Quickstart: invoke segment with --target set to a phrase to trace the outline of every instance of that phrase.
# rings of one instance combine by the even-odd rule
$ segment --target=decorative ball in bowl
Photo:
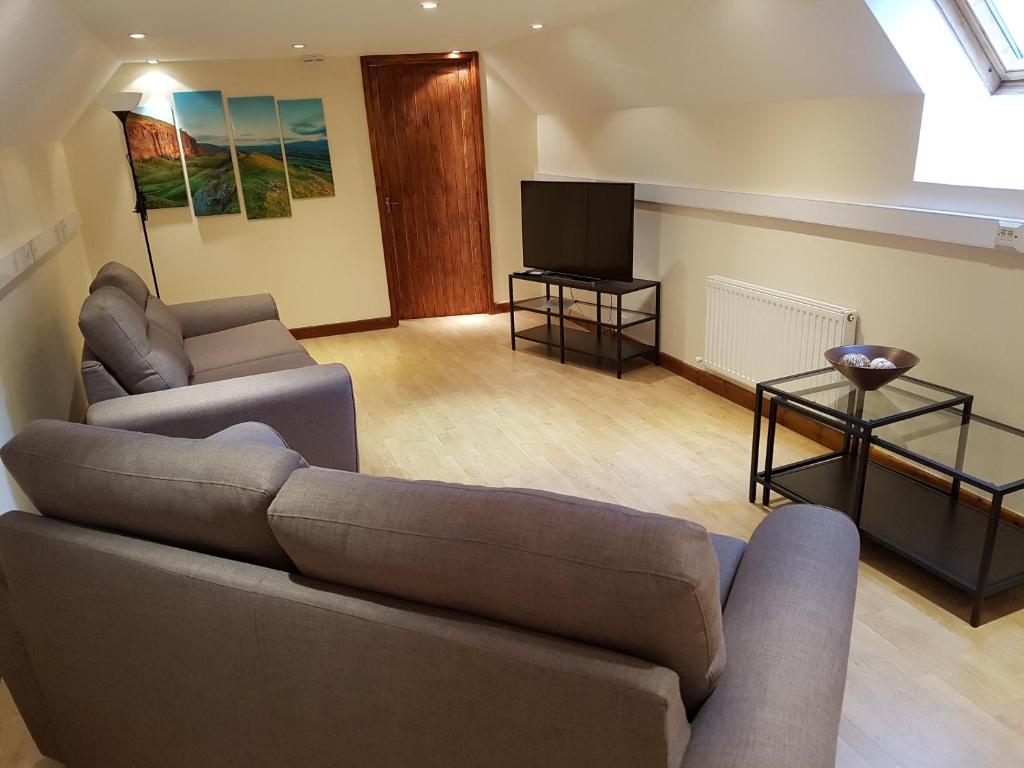
[[[827,350],[824,355],[828,362],[859,389],[873,391],[903,375],[919,363],[919,358],[912,353],[898,348],[875,345],[844,345]]]

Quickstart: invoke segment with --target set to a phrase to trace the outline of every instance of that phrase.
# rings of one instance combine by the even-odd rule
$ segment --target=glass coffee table
[[[758,384],[749,489],[750,502],[756,501],[758,485],[762,487],[762,503],[768,504],[772,490],[793,501],[830,506],[850,516],[864,535],[972,595],[971,624],[978,627],[984,598],[1024,583],[1024,527],[1014,524],[1004,510],[1024,509],[1024,431],[972,414],[973,395],[904,375],[873,393],[859,390],[834,369],[825,368]],[[780,407],[842,432],[842,449],[779,467],[773,466],[775,433]],[[758,472],[762,409],[766,396],[769,407],[764,469]],[[970,486],[972,493],[962,493],[962,486]]]

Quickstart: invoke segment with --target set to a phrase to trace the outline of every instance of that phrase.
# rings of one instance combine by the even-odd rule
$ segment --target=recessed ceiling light
[[[159,64],[159,60],[155,59],[150,59],[145,62],[152,65]]]
[[[438,8],[439,4],[438,2],[421,2],[420,5],[423,9],[434,9]]]
[[[301,49],[305,48],[305,44],[303,43],[293,43],[292,46],[295,49]]]
[[[138,40],[146,38],[147,35],[144,33],[140,33],[136,32],[138,33],[131,33],[129,36],[130,38]]]
[[[530,28],[534,30],[538,30],[542,29],[544,25],[541,23],[534,23],[530,25]]]

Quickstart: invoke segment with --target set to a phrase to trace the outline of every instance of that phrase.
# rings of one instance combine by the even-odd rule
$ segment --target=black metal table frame
[[[773,481],[773,474],[809,467],[848,455],[856,457],[857,476],[855,481],[853,508],[848,513],[861,531],[861,517],[871,444],[951,478],[949,497],[958,499],[962,482],[991,494],[986,532],[971,604],[971,626],[979,626],[982,605],[987,593],[988,577],[1005,496],[1024,489],[1024,480],[1002,485],[991,483],[963,471],[967,431],[961,430],[955,465],[950,467],[873,435],[878,428],[931,413],[949,411],[960,414],[962,427],[974,420],[1024,436],[1022,430],[979,416],[972,416],[974,395],[907,376],[901,379],[953,396],[946,400],[882,418],[869,421],[862,419],[865,392],[856,389],[850,393],[852,414],[814,403],[809,406],[799,396],[781,389],[777,385],[800,378],[833,372],[833,368],[824,368],[759,383],[756,387],[749,492],[749,502],[756,503],[758,484],[763,486],[762,504],[768,506],[772,490],[792,500],[803,503],[815,503],[813,499],[803,498]],[[773,467],[775,434],[780,406],[813,421],[842,432],[844,436],[843,449],[778,467]],[[770,395],[764,471],[758,471],[763,406],[766,393]]]
[[[655,366],[660,364],[661,306],[661,283],[657,281],[645,281],[634,289],[614,292],[616,299],[616,325],[601,322],[602,281],[591,284],[573,284],[568,287],[594,292],[596,296],[595,303],[598,309],[595,324],[595,331],[600,334],[602,326],[614,329],[616,340],[616,377],[621,380],[623,362],[627,359],[653,353]],[[511,273],[508,278],[509,284],[509,306],[512,350],[516,349],[517,332],[515,326],[515,313],[517,309],[546,314],[546,325],[551,329],[553,316],[559,318],[559,343],[560,361],[563,365],[566,359],[564,293],[567,281],[557,276],[539,276]],[[516,279],[543,284],[545,288],[545,298],[550,304],[552,284],[558,287],[558,312],[553,314],[549,306],[545,313],[531,308],[517,307],[514,295],[514,283]],[[622,320],[623,307],[622,302],[623,295],[651,288],[655,288],[655,312],[646,317],[624,324]],[[655,339],[651,348],[624,358],[622,352],[623,329],[653,321],[655,325]],[[574,349],[584,355],[590,353]]]

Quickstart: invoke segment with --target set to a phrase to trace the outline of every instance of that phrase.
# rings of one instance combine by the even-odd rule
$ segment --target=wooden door
[[[396,56],[368,56],[362,58],[365,96],[393,318],[400,319],[491,312],[493,307],[488,216],[478,61],[476,53]]]

